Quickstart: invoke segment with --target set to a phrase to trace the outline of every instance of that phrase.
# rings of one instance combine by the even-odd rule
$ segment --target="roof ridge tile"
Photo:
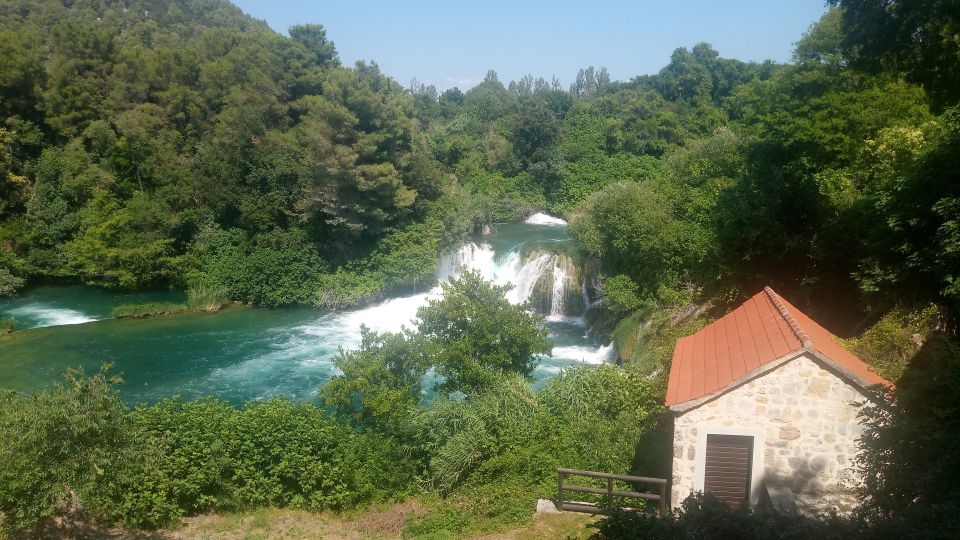
[[[770,286],[765,286],[763,289],[767,296],[790,327],[793,332],[805,348],[809,350],[813,348],[813,341],[799,323],[793,316],[787,308],[778,294]]]

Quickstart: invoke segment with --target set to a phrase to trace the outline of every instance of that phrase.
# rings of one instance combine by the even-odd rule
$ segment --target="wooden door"
[[[733,510],[749,502],[751,479],[753,448],[753,437],[745,436],[708,434],[707,439],[705,462],[704,491],[709,493],[728,504]]]

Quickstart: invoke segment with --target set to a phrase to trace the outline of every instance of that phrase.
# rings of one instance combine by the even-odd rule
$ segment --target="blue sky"
[[[383,71],[405,86],[414,78],[442,89],[458,86],[463,90],[481,81],[488,69],[496,70],[501,81],[516,80],[528,72],[548,79],[557,76],[566,89],[581,67],[606,65],[613,80],[626,80],[638,74],[655,73],[668,62],[671,52],[678,47],[691,47],[702,40],[710,43],[725,57],[752,60],[788,61],[795,42],[825,12],[824,0],[665,0],[524,1],[386,0],[348,1],[234,0],[235,4],[255,18],[266,20],[273,29],[285,33],[289,26],[302,23],[322,23],[346,65],[361,59],[377,61]]]

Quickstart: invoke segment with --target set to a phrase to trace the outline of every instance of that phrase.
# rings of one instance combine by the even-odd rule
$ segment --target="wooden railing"
[[[606,495],[606,507],[612,508],[614,504],[614,497],[631,498],[641,500],[658,501],[657,513],[662,516],[666,513],[666,493],[667,479],[641,477],[562,468],[558,468],[558,488],[556,506],[558,510],[591,513],[601,513],[605,511],[603,506],[586,502],[568,501],[563,494],[569,492]],[[564,484],[564,476],[582,476],[601,479],[606,479],[606,489],[599,488]],[[614,485],[614,481],[621,481],[635,485],[640,484],[652,484],[659,487],[659,494],[633,491],[616,490]],[[639,510],[641,508],[623,507],[628,510]]]

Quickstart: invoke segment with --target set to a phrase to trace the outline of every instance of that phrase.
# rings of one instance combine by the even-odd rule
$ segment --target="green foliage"
[[[319,64],[324,66],[333,65],[338,65],[339,61],[334,43],[328,40],[326,36],[326,32],[322,25],[312,24],[305,25],[296,25],[289,28],[288,33],[293,40],[299,43],[309,52],[314,55],[313,60]]]
[[[250,240],[239,228],[226,231],[212,229],[205,232],[203,238],[197,246],[197,257],[200,261],[200,272],[189,278],[193,287],[202,287],[221,292],[221,297],[248,301],[255,304],[269,306],[312,303],[322,274],[326,265],[303,235],[296,230],[284,231],[278,230],[258,235]]]
[[[548,382],[543,391],[536,395],[520,378],[504,378],[497,386],[462,400],[439,400],[422,414],[422,441],[430,458],[428,473],[432,484],[447,496],[430,512],[408,523],[408,534],[448,534],[459,535],[489,532],[526,520],[537,498],[551,498],[556,488],[556,466],[629,473],[639,466],[645,475],[661,469],[664,458],[669,464],[670,448],[652,441],[669,441],[660,430],[660,419],[665,415],[656,391],[652,391],[643,374],[624,370],[614,366],[570,369]]]
[[[207,287],[226,290],[228,298],[269,305],[314,303],[317,280],[328,268],[316,258],[338,263],[364,257],[385,232],[423,223],[430,203],[445,194],[449,179],[417,145],[421,138],[413,116],[413,99],[373,64],[341,67],[334,47],[319,24],[294,26],[285,38],[226,2],[147,2],[138,0],[119,10],[108,4],[30,2],[5,10],[0,29],[3,74],[0,89],[0,224],[24,220],[26,233],[7,249],[29,263],[24,272],[0,272],[8,290],[30,275],[53,276],[104,286],[131,288],[182,286],[185,273],[196,273],[195,264],[209,265]],[[247,242],[239,251],[248,262],[206,261],[194,257],[211,230],[229,231],[242,230]],[[234,283],[219,274],[227,269],[239,272]],[[313,252],[312,270],[301,266]]]
[[[958,401],[957,386],[960,382],[960,350],[955,340],[934,333],[918,353],[900,379],[892,395],[885,396],[879,391],[873,396],[880,405],[862,408],[860,420],[866,427],[861,439],[862,450],[856,459],[865,476],[864,503],[859,510],[868,519],[896,522],[915,514],[946,517],[956,531],[956,508],[960,501],[949,487],[960,478],[959,468],[960,442],[956,436]]]
[[[160,456],[123,494],[123,501],[131,507],[131,515],[117,516],[127,522],[145,519],[138,502],[158,499],[175,509],[178,516],[216,508],[235,509],[268,506],[299,508],[313,510],[347,508],[384,492],[380,482],[396,486],[378,470],[360,472],[365,466],[384,465],[398,458],[389,447],[377,449],[373,441],[356,437],[348,428],[339,425],[323,411],[307,403],[299,403],[275,398],[264,402],[250,402],[240,410],[225,402],[209,398],[191,402],[170,399],[153,406],[137,408],[131,416],[140,433],[156,446]],[[384,469],[383,474],[396,472],[398,465]]]
[[[902,1],[880,2],[876,0],[831,0],[830,4],[841,7],[844,49],[857,67],[875,71],[904,72],[910,80],[922,84],[937,104],[948,106],[953,105],[960,101],[960,46],[954,37],[960,18],[955,5],[948,0]]]
[[[15,319],[0,319],[0,333],[4,334],[8,334],[12,332],[16,325]]]
[[[186,305],[172,302],[153,302],[142,304],[124,304],[114,308],[112,314],[114,318],[136,318],[147,317],[170,314],[178,312],[185,311],[189,309]]]
[[[226,290],[206,285],[201,284],[189,288],[187,291],[187,300],[186,304],[188,308],[200,311],[217,311],[229,301],[229,295]]]
[[[960,266],[960,188],[957,179],[957,158],[960,147],[960,111],[952,109],[940,117],[928,137],[916,130],[898,130],[885,133],[866,148],[872,157],[867,195],[864,202],[864,212],[883,214],[886,218],[871,228],[865,239],[865,252],[857,272],[862,289],[881,295],[944,304],[953,311],[960,307],[960,283],[956,271]]]
[[[550,354],[552,346],[542,325],[542,318],[525,312],[522,306],[515,306],[505,299],[506,286],[498,286],[486,281],[477,273],[469,272],[443,285],[443,298],[432,300],[418,311],[415,324],[419,333],[430,345],[431,362],[444,380],[440,387],[445,392],[461,391],[469,394],[485,388],[494,381],[491,377],[499,373],[518,374],[527,377],[537,364],[536,354]]]
[[[909,310],[902,307],[894,308],[859,336],[845,341],[844,345],[862,359],[871,365],[876,372],[888,380],[896,382],[906,370],[911,359],[915,356],[936,326],[939,318],[938,310],[933,306],[920,310]]]
[[[702,283],[704,274],[709,275],[711,262],[717,258],[715,238],[712,231],[703,224],[683,219],[685,210],[669,191],[660,190],[653,182],[614,184],[595,194],[585,203],[570,225],[570,231],[588,253],[600,258],[604,267],[614,271],[621,271],[634,281],[638,290],[635,294],[643,302],[655,302],[677,293],[688,283]]]
[[[610,309],[619,312],[631,312],[640,308],[643,304],[639,292],[639,286],[628,276],[623,274],[619,274],[614,276],[603,279],[602,285],[603,289],[603,299],[609,303]]]
[[[110,386],[119,382],[118,378],[108,375],[105,368],[90,378],[77,371],[67,371],[63,384],[31,395],[20,395],[7,391],[0,396],[0,460],[4,465],[0,470],[0,509],[3,513],[3,526],[7,531],[18,530],[40,532],[44,519],[69,506],[96,507],[96,498],[105,487],[123,475],[123,466],[131,455],[134,442],[124,407]]]
[[[229,425],[227,435],[231,460],[231,482],[235,489],[238,501],[245,506],[269,505],[317,510],[327,508],[342,508],[355,503],[358,495],[351,485],[354,468],[360,466],[350,451],[352,438],[348,431],[336,425],[332,420],[309,404],[273,399],[268,401],[248,403]]]
[[[348,351],[342,350],[334,363],[341,373],[331,378],[322,388],[325,403],[332,408],[338,417],[360,428],[371,428],[387,434],[400,433],[422,399],[421,381],[430,365],[425,352],[425,342],[412,333],[381,334],[371,331],[364,326],[361,330],[361,343],[359,349]]]
[[[9,269],[0,267],[0,296],[13,296],[18,290],[24,286],[25,282],[23,278],[13,274]]]

